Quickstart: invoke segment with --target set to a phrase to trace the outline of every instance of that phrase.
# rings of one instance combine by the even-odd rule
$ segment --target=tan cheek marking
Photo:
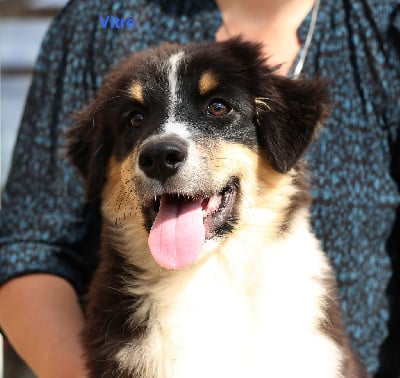
[[[156,264],[149,251],[147,242],[148,234],[143,226],[145,221],[140,209],[141,199],[136,194],[133,189],[132,182],[132,177],[134,168],[135,152],[134,152],[122,162],[118,162],[115,158],[111,158],[107,168],[107,181],[103,193],[102,211],[106,221],[105,226],[113,231],[105,233],[107,239],[106,243],[117,246],[118,253],[125,257],[131,264],[142,267],[148,272],[152,272],[152,274],[159,274],[159,266]]]
[[[132,216],[137,213],[138,200],[133,192],[132,183],[132,173],[133,169],[132,154],[126,160],[121,163],[117,162],[115,158],[111,158],[107,168],[107,180],[102,194],[103,202],[102,210],[105,215],[110,218],[125,218],[128,216]]]
[[[199,94],[204,95],[217,87],[219,83],[218,76],[212,71],[208,70],[203,73],[200,78],[199,83]]]
[[[211,170],[216,176],[216,181],[223,182],[227,177],[234,176],[239,177],[242,195],[241,212],[240,222],[243,228],[250,227],[250,230],[254,225],[254,217],[258,210],[260,214],[264,214],[263,211],[274,214],[274,221],[270,225],[279,227],[284,218],[286,209],[290,204],[291,197],[295,194],[296,190],[292,183],[292,178],[290,174],[281,174],[273,169],[267,159],[261,152],[255,152],[239,144],[221,143],[215,149],[215,155],[217,158],[210,160]],[[259,224],[265,226],[265,220],[260,217]],[[275,229],[271,228],[271,235],[277,233]]]
[[[222,142],[214,146],[213,150],[217,152],[213,155],[217,158],[210,161],[214,166],[212,171],[220,174],[224,176],[233,174],[239,176],[239,178],[252,183],[248,186],[254,188],[258,187],[253,183],[257,183],[263,187],[265,186],[274,188],[280,185],[284,176],[273,169],[267,159],[260,153],[255,152],[239,144],[226,143]]]
[[[142,84],[138,82],[133,82],[132,86],[130,87],[129,92],[130,96],[136,101],[142,104],[144,104],[144,101],[143,88]]]

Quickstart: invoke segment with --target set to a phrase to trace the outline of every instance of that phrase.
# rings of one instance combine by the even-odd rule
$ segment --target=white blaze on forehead
[[[184,139],[189,139],[189,138],[191,134],[186,126],[186,124],[175,120],[174,117],[168,117],[167,121],[165,123],[163,128],[163,132],[166,134],[173,134],[178,136]]]
[[[169,99],[172,104],[176,103],[178,96],[178,70],[179,64],[182,59],[184,55],[184,51],[180,51],[170,57],[168,61],[169,65],[168,69],[169,69],[168,73],[169,91]]]
[[[168,106],[168,118],[165,123],[162,131],[166,134],[174,134],[186,139],[191,135],[185,124],[176,120],[176,115],[178,110],[177,107],[179,96],[178,97],[179,87],[179,81],[178,72],[179,66],[184,56],[184,51],[179,51],[170,57],[168,61],[168,81],[169,85]]]
[[[178,68],[181,61],[184,55],[184,51],[180,51],[169,58],[169,65],[168,69],[169,69],[168,75],[169,87],[169,109],[170,113],[169,116],[171,116],[175,109],[174,108],[177,102],[178,96]]]

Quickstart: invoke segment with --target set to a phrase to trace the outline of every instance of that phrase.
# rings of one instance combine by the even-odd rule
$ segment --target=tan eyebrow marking
[[[133,99],[142,104],[144,104],[143,86],[142,85],[140,82],[133,82],[129,90],[128,89],[129,94]]]
[[[211,91],[217,87],[219,83],[218,77],[217,74],[210,70],[205,70],[207,71],[203,72],[200,78],[199,83],[199,93],[202,95],[206,94],[206,93]]]

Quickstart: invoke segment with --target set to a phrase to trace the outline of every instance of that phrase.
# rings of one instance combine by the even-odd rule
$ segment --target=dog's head
[[[277,197],[273,192],[276,187],[292,188],[296,164],[311,141],[325,111],[325,86],[317,81],[291,80],[277,75],[265,64],[259,45],[235,39],[227,42],[196,44],[186,46],[164,45],[155,49],[135,54],[123,62],[108,76],[96,99],[77,116],[80,125],[70,132],[69,155],[86,179],[88,198],[102,196],[105,221],[117,230],[133,228],[132,238],[148,240],[153,257],[162,266],[168,268],[181,268],[191,264],[197,257],[204,244],[209,240],[219,241],[243,221],[243,208],[279,207]],[[293,197],[295,190],[281,189],[285,198]],[[290,207],[289,198],[276,212],[285,212]]]

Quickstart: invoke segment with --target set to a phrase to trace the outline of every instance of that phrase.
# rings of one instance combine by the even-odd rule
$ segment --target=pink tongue
[[[150,233],[148,241],[151,253],[157,263],[162,267],[169,269],[180,269],[191,265],[196,259],[200,252],[205,240],[205,228],[203,223],[202,206],[201,207],[202,200],[186,200],[182,199],[178,200],[165,195],[163,195],[160,202],[160,208]]]

